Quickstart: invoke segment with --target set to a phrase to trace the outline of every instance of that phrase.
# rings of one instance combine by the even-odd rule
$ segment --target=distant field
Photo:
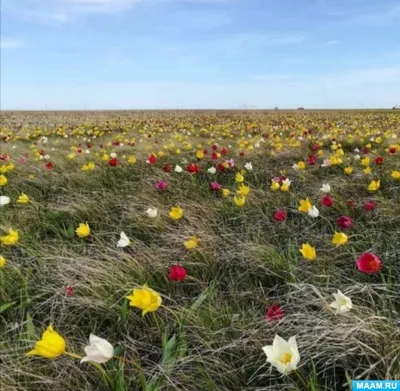
[[[0,391],[101,391],[105,390],[184,391],[208,391],[351,390],[351,379],[400,379],[400,113],[393,110],[348,110],[156,111],[0,112]],[[90,333],[105,339],[113,346],[92,340],[92,348],[87,349]],[[88,362],[79,363],[88,354]]]

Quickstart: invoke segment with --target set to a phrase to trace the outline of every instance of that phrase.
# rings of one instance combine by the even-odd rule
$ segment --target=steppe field
[[[213,111],[27,112],[1,112],[0,139],[0,391],[212,391],[351,390],[351,379],[400,380],[400,111],[310,111]]]

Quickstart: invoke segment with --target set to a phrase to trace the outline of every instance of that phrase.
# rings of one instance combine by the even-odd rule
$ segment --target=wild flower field
[[[191,112],[1,113],[0,166],[0,389],[6,391],[100,391],[104,390],[185,391],[350,390],[351,379],[400,379],[400,114],[389,111],[253,112]]]

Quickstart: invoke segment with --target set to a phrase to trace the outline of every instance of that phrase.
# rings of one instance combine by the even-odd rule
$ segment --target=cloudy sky
[[[400,0],[1,0],[1,109],[68,109],[181,108],[240,108],[244,106],[259,108],[295,108],[299,106],[310,108],[347,108],[390,107],[400,104]]]

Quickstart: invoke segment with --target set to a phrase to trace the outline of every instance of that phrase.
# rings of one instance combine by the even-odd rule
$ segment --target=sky
[[[389,108],[400,104],[400,0],[1,0],[1,109],[48,110],[143,109],[183,109],[298,108]]]

